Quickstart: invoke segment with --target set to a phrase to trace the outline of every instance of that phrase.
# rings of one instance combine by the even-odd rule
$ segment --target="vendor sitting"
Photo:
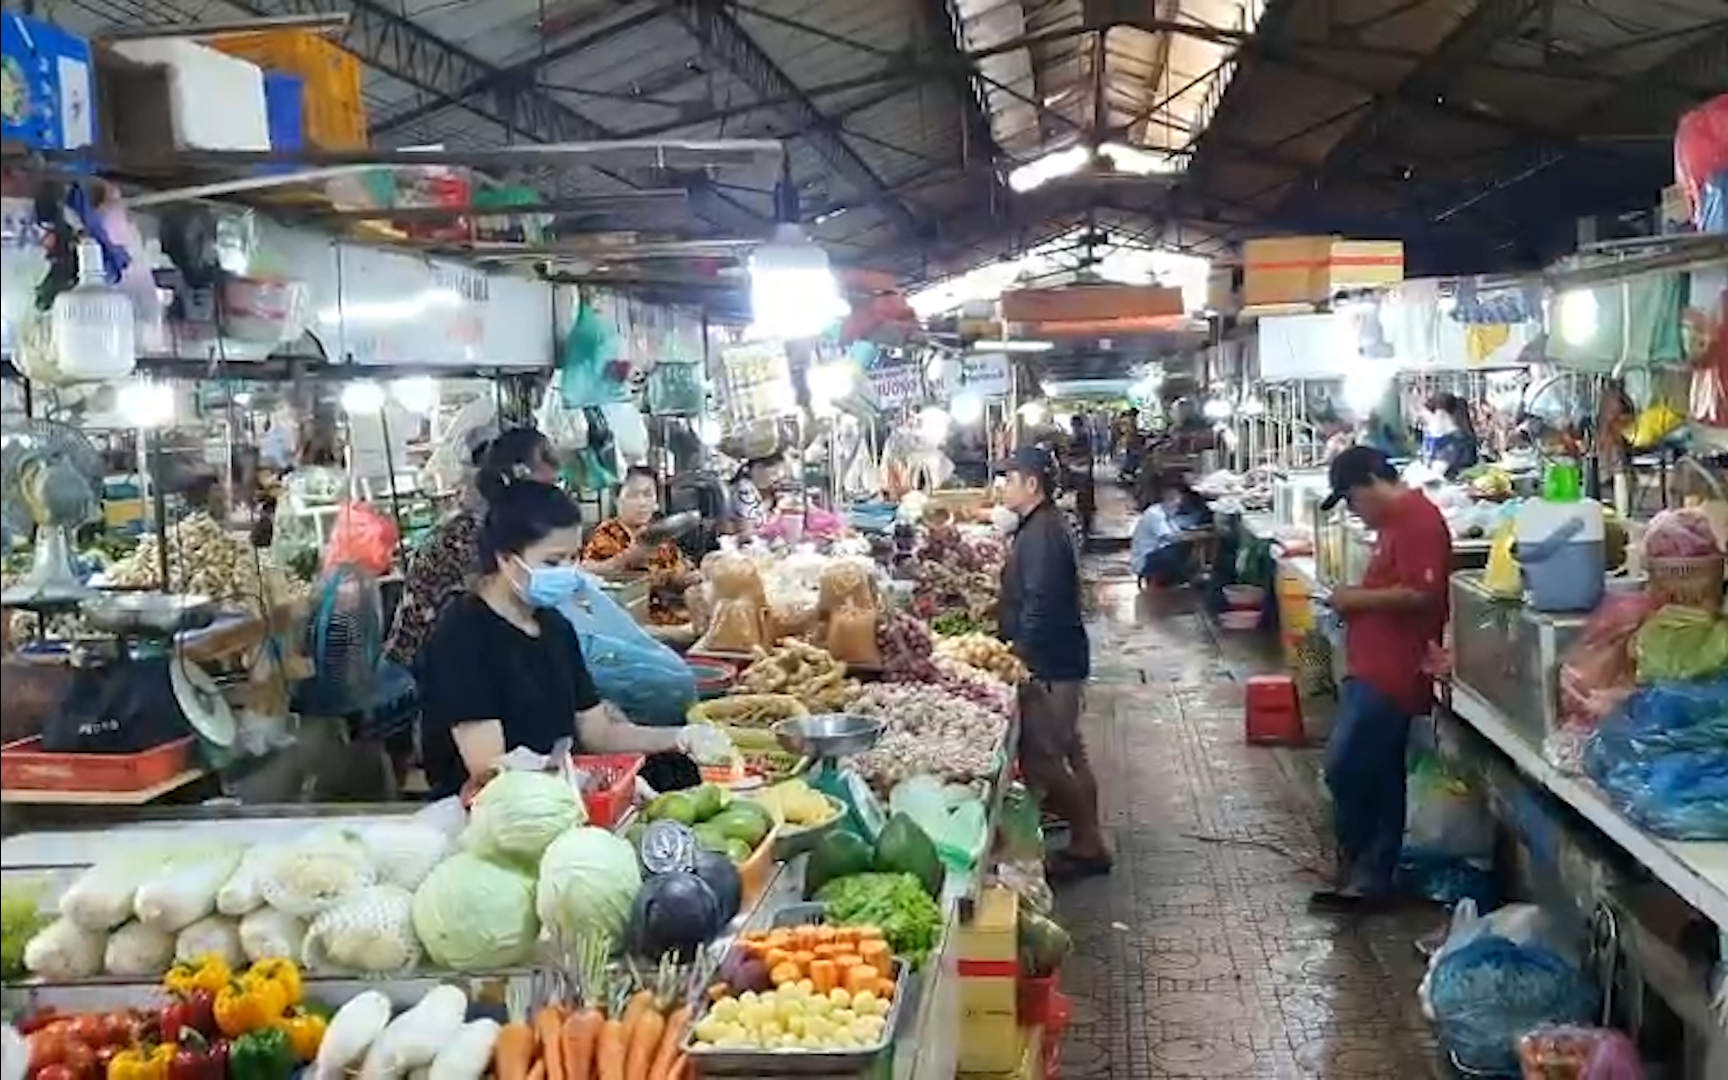
[[[1182,480],[1167,477],[1159,485],[1160,499],[1148,506],[1137,521],[1131,540],[1131,558],[1135,573],[1143,588],[1153,586],[1166,587],[1188,583],[1196,546],[1211,536],[1194,510],[1194,501]]]
[[[618,515],[600,524],[589,537],[581,552],[583,568],[606,577],[645,569],[649,580],[649,620],[658,626],[686,622],[689,617],[683,601],[683,591],[699,582],[700,576],[674,541],[666,540],[650,545],[640,538],[659,510],[656,475],[646,467],[635,466],[627,471],[618,496]]]
[[[479,539],[482,574],[470,590],[446,605],[420,655],[423,763],[433,798],[443,798],[485,782],[516,747],[547,755],[559,740],[573,737],[576,753],[688,754],[702,760],[728,755],[731,742],[712,727],[651,728],[634,725],[600,700],[573,627],[553,609],[585,587],[585,573],[574,563],[581,547],[579,507],[553,485],[507,475],[483,477],[487,508]]]

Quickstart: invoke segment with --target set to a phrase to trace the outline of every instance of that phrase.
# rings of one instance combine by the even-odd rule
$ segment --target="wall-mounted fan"
[[[0,441],[0,518],[7,533],[24,538],[35,537],[32,567],[17,584],[4,591],[5,606],[23,607],[80,602],[91,593],[78,577],[73,564],[73,530],[94,518],[99,510],[99,486],[103,475],[101,455],[80,431],[62,424],[33,418],[7,431]]]

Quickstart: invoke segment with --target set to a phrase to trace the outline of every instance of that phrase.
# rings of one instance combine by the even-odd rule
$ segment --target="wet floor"
[[[1114,875],[1062,888],[1058,912],[1077,944],[1061,978],[1074,1012],[1060,1055],[1065,1078],[1328,1078],[1332,1080],[1420,1080],[1441,1074],[1414,994],[1423,969],[1413,943],[1436,924],[1427,912],[1353,920],[1309,914],[1305,900],[1330,862],[1316,752],[1249,748],[1242,740],[1241,692],[1246,676],[1269,667],[1261,644],[1219,633],[1183,593],[1142,596],[1128,575],[1126,554],[1088,556],[1085,572],[1094,602],[1094,672],[1084,725],[1102,788],[1102,814],[1118,858]]]

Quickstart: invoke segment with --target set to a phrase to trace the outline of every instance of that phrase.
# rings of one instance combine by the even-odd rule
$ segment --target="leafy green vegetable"
[[[530,959],[541,928],[535,910],[535,880],[526,875],[460,851],[435,867],[415,893],[412,908],[414,927],[429,956],[438,964],[461,972],[508,967]]]
[[[9,888],[8,894],[0,899],[0,980],[10,981],[24,977],[26,972],[23,959],[26,943],[51,920],[40,911],[40,896],[35,888]]]
[[[817,896],[827,904],[827,920],[840,925],[871,925],[879,928],[895,954],[905,958],[914,968],[921,967],[940,939],[944,922],[942,908],[926,893],[917,876],[901,873],[866,873],[838,879],[827,884]]]

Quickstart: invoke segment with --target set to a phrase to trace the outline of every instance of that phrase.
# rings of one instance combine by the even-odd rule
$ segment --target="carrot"
[[[674,1010],[667,1019],[664,1031],[648,1072],[648,1080],[672,1080],[674,1063],[681,1053],[679,1049],[693,1014],[692,1006],[684,1005]]]
[[[514,1022],[503,1025],[494,1046],[493,1070],[499,1080],[526,1080],[534,1060],[534,1031],[527,1023]]]
[[[536,1060],[527,1075],[526,1080],[545,1080],[547,1071],[545,1062],[543,1060]]]
[[[619,1018],[627,1029],[633,1027],[643,1014],[653,1008],[654,1000],[652,992],[644,989],[636,992],[629,998],[624,1010]]]
[[[605,1019],[598,1009],[586,1008],[573,1014],[563,1022],[561,1037],[563,1052],[563,1062],[568,1080],[592,1080],[599,1038]]]
[[[876,985],[881,978],[881,973],[871,965],[861,963],[846,970],[842,978],[842,987],[850,994],[856,994],[867,989],[874,991]]]
[[[672,1063],[665,1080],[689,1080],[690,1074],[689,1062],[686,1054],[679,1053]]]
[[[625,1080],[648,1080],[649,1071],[666,1029],[666,1017],[657,1008],[649,1007],[642,1013],[628,1033],[625,1063]]]
[[[890,948],[884,941],[874,940],[860,943],[859,955],[862,962],[876,968],[879,972],[886,973],[892,971],[892,956]]]
[[[535,1017],[534,1026],[546,1070],[546,1080],[570,1080],[565,1071],[562,1032],[562,1018],[559,1010],[551,1006],[541,1008]]]
[[[810,963],[808,975],[818,993],[826,994],[839,985],[839,976],[837,966],[833,960],[821,959]]]
[[[623,1021],[612,1019],[604,1022],[597,1044],[596,1055],[596,1080],[626,1080],[625,1064],[626,1060],[625,1027]]]

